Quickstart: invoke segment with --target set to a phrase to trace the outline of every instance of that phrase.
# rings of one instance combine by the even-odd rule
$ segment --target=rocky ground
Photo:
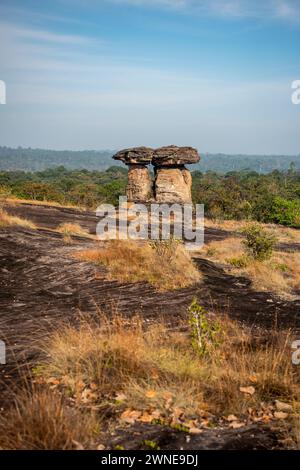
[[[248,279],[227,274],[221,266],[195,255],[195,260],[205,278],[198,285],[165,293],[157,292],[155,288],[145,283],[126,284],[105,279],[105,269],[96,268],[73,257],[72,252],[95,243],[84,237],[74,237],[73,244],[67,244],[59,233],[53,231],[60,224],[66,222],[77,222],[91,233],[95,233],[96,219],[93,213],[58,207],[26,204],[16,204],[5,208],[11,214],[30,219],[38,225],[37,231],[14,226],[0,230],[0,299],[1,303],[0,334],[8,346],[7,365],[1,367],[2,398],[6,396],[7,384],[18,379],[21,367],[25,367],[38,359],[37,344],[63,321],[78,322],[78,315],[97,316],[100,310],[108,312],[115,310],[127,316],[139,314],[151,322],[160,315],[173,325],[184,315],[192,297],[197,296],[203,306],[208,309],[227,314],[237,320],[259,328],[269,328],[275,324],[280,328],[293,327],[295,331],[300,329],[300,300],[287,301],[268,293],[254,291]],[[209,430],[199,436],[191,436],[191,442],[187,442],[183,432],[145,425],[142,431],[143,435],[156,436],[161,448],[267,448],[280,447],[280,436],[273,428],[255,425],[239,430]],[[139,429],[123,430],[114,440],[114,445],[130,442],[131,448],[141,448],[139,441]],[[230,232],[211,228],[205,231],[205,241],[220,240],[230,236]],[[296,243],[293,249],[300,249]]]

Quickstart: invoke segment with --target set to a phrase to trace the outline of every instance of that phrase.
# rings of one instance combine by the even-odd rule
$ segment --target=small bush
[[[201,356],[209,355],[220,343],[221,337],[221,327],[218,321],[209,319],[207,313],[203,307],[198,304],[196,299],[193,300],[188,310],[189,316],[189,322],[191,334],[192,342],[193,349]]]
[[[269,233],[265,230],[258,224],[250,225],[242,230],[242,234],[245,236],[245,240],[242,242],[246,249],[248,255],[257,260],[261,261],[269,259],[272,255],[273,249],[276,242],[276,239],[274,235]]]
[[[241,255],[243,256],[231,258],[227,260],[229,264],[236,268],[246,268],[249,262],[249,258],[245,255]]]

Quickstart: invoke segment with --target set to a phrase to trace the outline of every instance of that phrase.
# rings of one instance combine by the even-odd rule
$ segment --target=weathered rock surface
[[[158,166],[175,166],[180,165],[191,164],[199,162],[200,158],[197,150],[191,147],[166,146],[168,147],[162,147],[155,150],[152,161],[153,165]]]
[[[190,173],[183,165],[182,167],[172,168],[166,167],[168,168],[161,167],[156,169],[155,190],[155,200],[159,203],[190,203],[192,200],[191,194],[192,178]]]
[[[128,182],[126,190],[126,193],[128,201],[139,202],[145,202],[149,200],[152,196],[152,182],[147,166],[134,164],[129,165],[128,174]]]
[[[125,149],[118,152],[113,156],[113,159],[122,161],[124,163],[128,165],[129,164],[141,164],[146,165],[151,163],[154,152],[154,150],[150,148],[146,147],[134,147],[136,148]]]

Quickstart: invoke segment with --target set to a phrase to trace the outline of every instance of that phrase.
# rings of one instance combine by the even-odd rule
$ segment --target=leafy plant
[[[150,449],[155,450],[160,450],[160,448],[158,444],[154,441],[145,439],[142,443]]]
[[[210,319],[206,311],[203,307],[199,305],[195,297],[188,309],[189,317],[189,323],[191,336],[191,340],[192,346],[194,350],[198,355],[202,356],[206,356],[210,354],[220,344],[222,335],[220,323],[216,320]]]
[[[242,256],[231,258],[227,260],[230,265],[237,268],[244,268],[248,265],[249,261],[249,259],[246,255],[242,255]]]
[[[150,246],[155,250],[158,256],[165,259],[169,259],[175,254],[177,246],[182,242],[171,237],[170,239],[164,240],[154,240],[150,242]]]
[[[242,234],[245,236],[245,240],[242,242],[245,247],[248,254],[250,256],[256,260],[263,261],[270,258],[272,254],[276,241],[276,237],[272,234],[263,229],[259,224],[253,224],[248,226],[242,230]]]

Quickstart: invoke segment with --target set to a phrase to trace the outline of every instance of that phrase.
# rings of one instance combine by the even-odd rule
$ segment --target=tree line
[[[300,172],[292,164],[287,171],[275,170],[267,174],[262,174],[252,171],[233,171],[223,174],[210,171],[203,173],[199,171],[193,171],[193,179],[192,194],[194,203],[203,203],[205,207],[205,213],[207,217],[218,219],[251,219],[263,222],[270,222],[295,227],[300,227]],[[92,171],[85,169],[69,170],[62,166],[37,172],[11,171],[0,171],[0,198],[11,196],[42,201],[44,200],[93,208],[102,203],[118,204],[118,197],[125,194],[127,181],[127,168],[119,166],[113,166],[105,171]]]

